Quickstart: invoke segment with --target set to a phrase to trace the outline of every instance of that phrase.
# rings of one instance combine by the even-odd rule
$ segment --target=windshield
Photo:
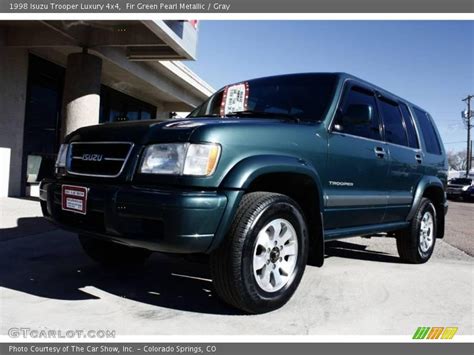
[[[251,80],[227,86],[217,92],[201,105],[194,110],[188,117],[214,117],[239,116],[239,112],[246,117],[260,117],[264,118],[281,116],[286,117],[292,117],[307,121],[318,121],[322,120],[328,109],[333,97],[337,82],[337,76],[333,74],[296,74],[292,75],[277,76]]]
[[[450,181],[451,184],[467,185],[471,185],[472,181],[472,179],[466,178],[455,178]]]

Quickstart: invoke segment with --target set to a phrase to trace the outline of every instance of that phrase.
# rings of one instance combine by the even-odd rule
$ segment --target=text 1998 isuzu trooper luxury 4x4
[[[230,304],[252,314],[274,310],[289,300],[300,282],[308,257],[319,267],[324,263],[324,241],[352,236],[382,234],[395,237],[400,257],[409,263],[424,263],[430,258],[437,238],[443,238],[446,207],[447,163],[443,146],[430,114],[419,107],[378,87],[345,73],[309,73],[260,78],[226,86],[193,111],[186,119],[161,121],[155,120],[105,124],[81,128],[68,136],[61,147],[56,164],[56,178],[42,181],[40,189],[42,210],[45,216],[66,229],[76,231],[87,254],[102,264],[123,266],[141,262],[153,251],[172,253],[209,253],[213,281],[218,295]]]

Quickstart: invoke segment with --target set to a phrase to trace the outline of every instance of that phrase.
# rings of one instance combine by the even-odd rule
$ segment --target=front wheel
[[[301,209],[295,201],[284,195],[266,192],[255,192],[244,195],[240,204],[229,233],[223,243],[211,256],[211,270],[215,288],[219,296],[227,303],[248,313],[263,313],[279,308],[289,300],[295,291],[303,275],[308,255],[308,240],[307,229]]]
[[[402,260],[406,262],[419,264],[428,261],[434,250],[437,232],[437,226],[436,209],[430,200],[426,198],[423,198],[411,223],[410,227],[405,230],[396,233],[397,249]]]

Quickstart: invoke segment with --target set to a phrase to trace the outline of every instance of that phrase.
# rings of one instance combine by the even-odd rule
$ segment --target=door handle
[[[422,158],[421,154],[416,154],[415,157],[416,161],[421,164],[422,162]]]
[[[382,159],[384,158],[386,154],[385,150],[381,147],[376,147],[375,146],[374,151],[377,157]]]

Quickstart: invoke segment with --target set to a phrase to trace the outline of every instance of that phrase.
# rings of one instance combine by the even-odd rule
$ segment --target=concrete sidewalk
[[[8,240],[27,236],[57,229],[56,227],[43,218],[40,205],[39,200],[34,198],[0,198],[0,242]]]
[[[328,243],[328,256],[322,269],[308,266],[298,291],[286,306],[272,313],[254,316],[242,315],[224,304],[215,296],[207,266],[157,254],[152,257],[141,270],[119,274],[103,270],[89,259],[82,251],[75,235],[58,230],[45,231],[20,237],[10,224],[7,230],[10,237],[0,241],[0,333],[5,334],[10,327],[26,327],[40,329],[113,329],[120,335],[199,334],[257,334],[284,335],[298,334],[411,335],[418,326],[458,326],[460,334],[473,335],[473,258],[438,239],[434,257],[425,265],[408,265],[399,263],[393,239],[370,239],[354,238]],[[15,217],[3,211],[1,222],[8,222]],[[27,218],[36,218],[32,205]]]

